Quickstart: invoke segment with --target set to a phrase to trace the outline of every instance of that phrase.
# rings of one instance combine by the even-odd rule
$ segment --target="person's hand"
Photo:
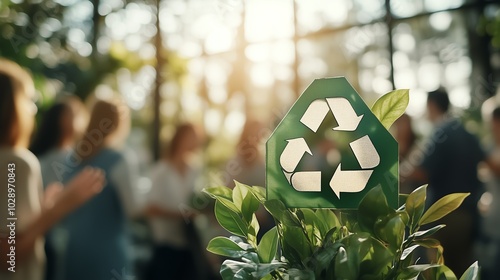
[[[75,176],[66,186],[66,187],[56,198],[55,204],[61,204],[66,211],[70,211],[78,207],[100,192],[105,184],[105,178],[104,173],[102,170],[95,168],[87,167]]]
[[[51,208],[54,204],[58,197],[64,189],[62,184],[59,182],[53,182],[48,185],[44,192],[43,200],[42,205],[43,209]]]

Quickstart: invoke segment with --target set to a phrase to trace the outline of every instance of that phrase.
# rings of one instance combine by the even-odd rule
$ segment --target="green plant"
[[[211,240],[207,248],[210,252],[230,258],[223,263],[220,271],[223,279],[458,279],[451,270],[444,265],[443,249],[437,240],[432,238],[433,234],[446,225],[438,225],[421,231],[421,227],[438,220],[457,208],[468,195],[463,193],[450,194],[439,200],[425,211],[426,186],[420,187],[406,197],[406,202],[397,210],[390,208],[381,187],[373,188],[361,202],[357,211],[348,211],[336,213],[328,209],[287,209],[280,200],[265,200],[265,191],[262,187],[248,186],[237,182],[234,190],[224,187],[209,188],[204,191],[216,199],[215,210],[216,217],[221,226],[234,235],[230,237],[217,237]],[[260,204],[274,217],[276,226],[264,234],[259,243],[255,237],[260,227],[255,214]],[[433,248],[437,249],[437,262],[432,264],[416,264],[412,254],[417,247]],[[478,279],[478,267],[476,262],[460,279]],[[424,278],[423,271],[428,271]]]
[[[266,200],[265,188],[245,185],[237,182],[235,188],[215,187],[204,189],[206,193],[215,199],[215,215],[220,225],[234,235],[229,237],[217,237],[211,240],[207,248],[209,252],[230,258],[223,262],[220,272],[223,279],[419,279],[458,279],[451,270],[444,265],[443,249],[438,240],[431,237],[446,225],[437,225],[427,229],[421,228],[438,220],[459,207],[468,194],[464,193],[450,194],[440,199],[425,211],[426,185],[418,188],[410,194],[400,196],[400,206],[397,210],[389,207],[382,188],[378,186],[369,191],[359,205],[357,210],[335,212],[329,209],[287,208],[280,200]],[[408,103],[408,90],[399,90],[390,93],[380,98],[371,109],[387,129],[404,111]],[[259,225],[256,214],[261,205],[273,216],[276,226],[264,234],[261,240],[257,240]],[[434,248],[437,252],[436,264],[420,264],[414,258],[414,252],[417,247]],[[459,280],[478,279],[478,266],[475,262]]]

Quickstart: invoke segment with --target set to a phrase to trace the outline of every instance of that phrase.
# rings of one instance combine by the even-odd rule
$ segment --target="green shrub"
[[[426,186],[420,187],[407,196],[402,196],[401,200],[407,200],[399,209],[395,210],[389,207],[382,189],[377,187],[369,191],[360,204],[357,211],[341,211],[336,213],[329,209],[286,208],[280,200],[265,200],[265,188],[245,185],[237,182],[235,188],[219,187],[208,188],[204,191],[215,199],[215,215],[221,226],[234,235],[230,237],[217,237],[211,240],[207,248],[212,253],[227,257],[220,270],[223,279],[412,279],[458,279],[451,270],[444,265],[443,249],[438,240],[431,237],[446,225],[437,225],[429,229],[421,230],[421,226],[437,221],[460,206],[468,194],[458,193],[445,196],[425,211]],[[274,218],[276,226],[264,234],[259,243],[256,237],[260,227],[255,214],[261,204]],[[437,249],[437,264],[417,264],[413,257],[414,252],[417,247],[433,248]],[[475,262],[460,279],[478,279],[478,266]]]

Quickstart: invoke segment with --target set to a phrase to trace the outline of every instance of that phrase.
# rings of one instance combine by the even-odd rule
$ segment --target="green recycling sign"
[[[266,173],[267,199],[280,199],[287,207],[332,208],[357,208],[364,195],[375,186],[381,185],[390,206],[394,208],[398,207],[398,146],[396,141],[371,111],[355,90],[344,77],[314,80],[298,99],[277,127],[266,144]]]

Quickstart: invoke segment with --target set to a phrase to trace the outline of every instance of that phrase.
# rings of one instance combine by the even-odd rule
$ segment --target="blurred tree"
[[[478,27],[478,31],[480,35],[488,36],[491,38],[490,43],[493,48],[500,49],[500,8],[496,7],[495,12],[489,13],[489,14],[485,12],[482,16],[479,22]]]
[[[105,36],[99,31],[103,23],[103,17],[98,13],[99,0],[87,1],[65,0],[44,0],[31,2],[21,1],[0,0],[0,56],[12,60],[30,69],[35,77],[40,77],[38,82],[42,83],[47,79],[56,79],[62,82],[61,91],[74,93],[84,99],[108,74],[122,67],[135,71],[145,64],[153,64],[155,61],[146,61],[136,54],[131,52],[120,43],[113,43],[107,53],[98,52],[97,42],[100,36]],[[182,66],[167,70],[178,78],[179,71],[184,72]],[[47,97],[41,85],[40,89],[43,96]],[[165,57],[172,57],[171,52]],[[76,5],[82,6],[78,11]],[[56,93],[51,93],[47,95],[52,96]],[[85,10],[90,10],[86,15]]]

